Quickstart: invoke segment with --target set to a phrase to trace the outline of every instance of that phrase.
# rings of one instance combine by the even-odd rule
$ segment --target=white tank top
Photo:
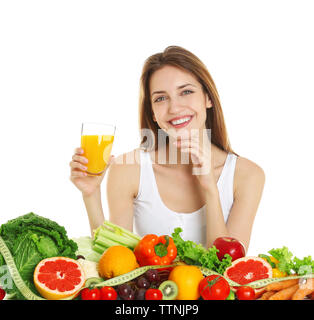
[[[146,234],[171,235],[176,227],[181,227],[184,231],[180,234],[184,240],[191,240],[206,246],[206,205],[194,212],[188,213],[182,213],[173,211],[166,207],[161,198],[158,189],[149,152],[140,150],[140,178],[138,194],[134,201],[134,222],[133,229],[138,235],[143,236]],[[217,184],[220,200],[225,222],[227,221],[233,202],[233,186],[234,174],[237,156],[229,152]]]

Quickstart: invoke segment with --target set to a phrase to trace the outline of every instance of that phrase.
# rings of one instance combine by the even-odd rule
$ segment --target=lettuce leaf
[[[282,248],[278,248],[269,250],[268,253],[272,255],[273,257],[279,261],[277,265],[277,268],[281,271],[285,272],[289,275],[294,272],[298,274],[299,275],[303,275],[307,274],[312,273],[314,272],[314,262],[311,257],[312,256],[305,257],[302,259],[296,258],[298,257],[293,257],[292,253],[287,247],[283,246]]]
[[[230,266],[232,259],[230,255],[226,254],[221,262],[217,255],[218,249],[214,246],[208,249],[207,249],[201,245],[189,240],[183,240],[180,234],[183,230],[179,227],[174,229],[174,232],[172,233],[172,237],[177,248],[177,254],[180,259],[181,260],[188,264],[194,265],[198,265],[202,266],[219,273],[223,274],[226,268]]]
[[[188,264],[193,264],[198,265],[202,264],[199,261],[201,257],[205,252],[206,254],[206,250],[201,244],[197,244],[192,241],[188,240],[187,241],[183,240],[180,234],[183,231],[182,228],[175,228],[173,234],[172,232],[172,237],[176,246],[177,250],[177,254],[180,258],[183,261]]]
[[[289,250],[288,248],[284,246],[285,247],[274,249],[269,250],[268,253],[272,255],[273,257],[279,261],[277,267],[280,271],[285,272],[288,274],[292,273],[291,272],[292,266],[292,259],[293,255]]]

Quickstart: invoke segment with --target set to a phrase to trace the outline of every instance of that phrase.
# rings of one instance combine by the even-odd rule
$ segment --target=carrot
[[[300,284],[298,290],[293,294],[292,299],[293,300],[302,300],[308,295],[313,293],[314,291],[314,280],[313,278],[311,279],[307,279],[305,283],[304,284]]]
[[[310,299],[313,300],[314,300],[314,292],[312,292],[309,296]]]
[[[290,280],[285,280],[277,282],[275,282],[271,283],[266,286],[266,291],[279,291],[292,286],[299,283],[299,279],[288,279]]]
[[[289,287],[276,292],[276,293],[269,298],[269,300],[290,300],[293,295],[299,288],[299,284],[295,284],[295,285]]]
[[[277,292],[275,291],[267,291],[261,296],[260,300],[267,300],[273,295]]]

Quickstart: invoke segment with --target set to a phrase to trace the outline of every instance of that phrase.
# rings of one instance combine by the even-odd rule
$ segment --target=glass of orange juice
[[[90,175],[101,175],[105,169],[108,163],[110,156],[114,139],[115,130],[115,126],[101,123],[84,122],[82,125],[81,136],[81,147],[84,151],[84,155],[88,160],[86,173]]]

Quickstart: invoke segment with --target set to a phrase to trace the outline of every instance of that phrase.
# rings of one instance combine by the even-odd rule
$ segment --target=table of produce
[[[271,249],[256,256],[246,256],[241,242],[229,237],[217,238],[212,247],[208,248],[188,240],[184,240],[181,236],[182,228],[176,228],[171,235],[157,235],[149,234],[141,237],[107,221],[94,231],[94,236],[69,239],[65,228],[50,219],[32,213],[28,213],[2,224],[0,228],[0,300],[217,300],[314,300],[314,262],[310,256],[301,259],[294,256],[287,247]]]

